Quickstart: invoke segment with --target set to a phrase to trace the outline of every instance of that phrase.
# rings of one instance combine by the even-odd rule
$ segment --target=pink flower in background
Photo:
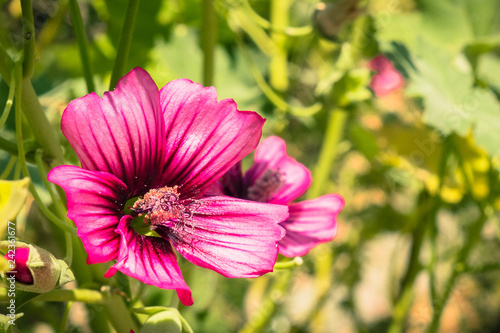
[[[176,260],[174,249],[194,264],[214,270],[227,277],[256,277],[273,270],[277,255],[277,242],[284,236],[284,229],[278,224],[288,217],[287,207],[238,199],[225,196],[203,196],[207,189],[232,167],[255,148],[259,140],[264,119],[253,112],[238,111],[233,100],[223,100],[217,103],[216,89],[203,87],[188,80],[174,80],[159,90],[145,70],[136,68],[121,79],[114,91],[105,93],[102,99],[93,93],[72,101],[63,113],[61,126],[63,132],[81,161],[81,168],[67,165],[54,168],[47,178],[64,189],[68,200],[68,217],[76,223],[78,233],[88,254],[87,262],[91,264],[117,260],[104,276],[110,277],[118,270],[145,283],[168,289],[176,289],[182,304],[193,304],[191,293],[183,278]]]
[[[371,60],[369,63],[369,68],[377,72],[371,79],[370,86],[374,92],[378,96],[383,96],[387,95],[393,91],[398,89],[402,86],[403,82],[403,78],[400,72],[396,70],[390,60],[383,55],[379,55]]]
[[[240,163],[234,166],[211,190],[212,194],[222,193],[239,198],[243,198],[259,202],[288,205],[290,217],[280,224],[286,231],[286,235],[279,243],[279,253],[288,257],[303,256],[318,244],[330,241],[335,237],[337,228],[337,216],[345,205],[342,197],[336,194],[330,194],[311,200],[307,200],[296,203],[291,203],[300,197],[309,187],[312,180],[310,172],[305,166],[287,155],[285,141],[276,136],[271,136],[262,141],[255,153],[253,165],[243,176]]]

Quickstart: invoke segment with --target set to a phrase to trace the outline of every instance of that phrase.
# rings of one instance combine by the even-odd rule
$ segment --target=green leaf
[[[485,54],[478,58],[477,74],[478,78],[486,83],[489,87],[493,89],[498,93],[500,93],[500,58],[492,54]]]
[[[203,53],[199,46],[198,36],[195,31],[184,26],[179,26],[173,32],[169,41],[167,42],[161,38],[156,38],[155,45],[149,55],[150,61],[146,68],[159,87],[172,80],[180,78],[187,78],[195,82],[201,82]],[[218,46],[215,51],[215,65],[216,69],[214,81],[217,91],[218,99],[231,98],[235,99],[239,109],[248,110],[255,110],[259,108],[258,99],[262,94],[248,70],[247,65],[239,51],[235,51],[234,58],[230,56],[224,48]]]
[[[444,134],[447,135],[454,132],[463,137],[472,131],[476,143],[493,155],[500,155],[500,106],[494,94],[488,89],[474,87],[474,77],[471,67],[463,55],[451,55],[431,45],[421,41],[420,46],[420,54],[414,58],[414,64],[406,64],[406,69],[412,80],[407,92],[412,95],[422,97],[424,102],[424,120]]]
[[[397,41],[402,42],[413,52],[419,52],[418,44],[420,40],[451,53],[456,53],[462,50],[465,46],[478,40],[495,39],[499,32],[500,4],[495,0],[464,0],[460,1],[448,0],[419,0],[418,5],[418,10],[408,13],[387,15],[387,11],[381,11],[376,20],[378,24],[378,41]]]
[[[23,206],[29,193],[28,187],[30,182],[29,178],[24,178],[24,179],[13,181],[0,180],[0,237],[2,237],[7,229],[8,223],[13,221]]]

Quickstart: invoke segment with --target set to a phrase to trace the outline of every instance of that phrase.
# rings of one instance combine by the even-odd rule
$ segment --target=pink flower
[[[30,249],[28,248],[20,248],[15,248],[15,251],[9,251],[4,257],[7,259],[13,260],[15,263],[15,268],[11,270],[15,273],[7,273],[10,275],[14,275],[16,281],[27,285],[32,285],[34,282],[32,274],[27,265],[29,259],[29,255]]]
[[[315,199],[292,203],[308,189],[312,180],[310,172],[305,166],[287,155],[285,141],[276,136],[271,136],[262,141],[255,153],[253,166],[243,175],[241,169],[241,163],[234,166],[211,190],[212,194],[222,193],[236,197],[262,202],[285,205],[289,206],[290,218],[279,224],[286,229],[286,235],[279,243],[279,253],[287,257],[302,256],[306,254],[318,244],[330,241],[335,237],[337,228],[337,216],[345,205],[342,197],[336,194],[329,194]]]
[[[400,72],[396,70],[390,60],[383,55],[379,55],[371,60],[369,63],[369,68],[377,72],[371,79],[370,86],[374,92],[378,96],[383,96],[387,95],[393,91],[398,89],[402,86],[403,82],[403,78]]]
[[[233,100],[217,101],[216,91],[184,79],[170,82],[159,91],[146,71],[136,68],[120,80],[114,91],[105,93],[102,99],[93,93],[72,101],[63,113],[61,127],[64,134],[80,159],[82,167],[60,166],[53,169],[47,178],[65,189],[68,201],[68,217],[74,221],[88,255],[88,264],[117,261],[104,276],[111,277],[118,270],[145,283],[168,289],[176,289],[182,303],[189,306],[193,303],[191,293],[183,279],[173,248],[194,264],[214,270],[227,277],[256,277],[272,270],[277,256],[277,242],[283,237],[284,231],[278,224],[288,217],[287,208],[277,205],[257,203],[224,196],[204,196],[205,191],[236,163],[256,147],[264,120],[254,112],[238,111]]]

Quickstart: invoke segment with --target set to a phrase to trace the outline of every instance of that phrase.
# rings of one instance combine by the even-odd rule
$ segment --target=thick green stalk
[[[51,166],[61,165],[64,161],[63,155],[55,129],[50,123],[47,118],[31,83],[27,78],[22,81],[22,90],[23,92],[21,102],[22,109],[24,113],[36,140],[42,148],[46,157],[53,159]]]
[[[50,291],[42,294],[35,299],[36,301],[55,302],[70,302],[68,301],[81,302],[91,304],[105,304],[111,300],[111,293],[108,291],[101,292],[96,290],[86,289],[54,289]],[[9,299],[6,288],[0,288],[0,301],[5,301]]]
[[[93,73],[88,50],[89,50],[89,46],[88,42],[84,28],[82,18],[78,4],[76,0],[69,0],[69,7],[71,19],[73,26],[73,30],[77,40],[79,51],[83,69],[85,79],[87,87],[88,93],[95,91],[95,87],[93,79]]]
[[[286,47],[287,37],[283,32],[289,24],[289,16],[290,0],[271,0],[270,18],[272,30],[271,37],[272,40],[276,46],[276,52],[272,55],[269,68],[270,82],[271,86],[278,91],[283,92],[287,90],[289,85],[288,74],[288,68],[287,51]]]
[[[23,78],[30,79],[33,75],[34,71],[35,51],[36,47],[35,40],[35,31],[33,13],[32,5],[31,0],[21,0],[22,19],[23,33],[24,42],[23,49],[24,49],[23,56]]]
[[[303,26],[299,27],[292,27],[288,26],[283,28],[283,27],[274,26],[268,21],[255,12],[247,0],[242,0],[242,6],[249,18],[253,19],[252,20],[263,28],[268,30],[272,30],[274,32],[280,32],[285,34],[288,36],[303,36],[312,33],[313,29],[312,25]]]
[[[16,136],[18,155],[18,160],[23,172],[25,177],[30,177],[26,162],[24,147],[22,128],[22,114],[21,105],[19,102],[22,98],[22,90],[20,82],[22,81],[22,71],[19,61],[15,66],[14,74],[15,86],[16,86],[15,91],[15,122]]]
[[[214,0],[202,0],[202,22],[201,43],[204,57],[203,60],[203,86],[212,86],[214,83],[214,71],[215,49],[217,41],[217,19],[214,6]]]
[[[116,58],[111,77],[110,85],[109,90],[113,90],[115,88],[118,81],[124,74],[131,45],[134,27],[139,5],[139,0],[129,0],[127,8],[117,52]]]
[[[325,185],[328,181],[337,150],[337,146],[343,136],[344,129],[348,115],[346,111],[341,109],[338,109],[331,111],[328,122],[325,135],[317,165],[313,173],[313,182],[311,187],[308,192],[307,197],[310,199],[315,198],[321,195]]]

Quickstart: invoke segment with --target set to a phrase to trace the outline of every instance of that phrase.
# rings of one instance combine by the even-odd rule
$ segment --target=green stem
[[[59,326],[60,332],[66,332],[67,321],[68,319],[69,313],[73,304],[73,302],[71,301],[69,301],[66,306],[65,311],[63,315],[63,317],[60,323],[60,328]]]
[[[440,318],[451,293],[453,289],[456,278],[462,273],[466,271],[468,257],[471,251],[480,238],[483,227],[490,214],[487,213],[493,211],[486,203],[481,201],[478,205],[480,209],[480,215],[477,221],[472,225],[470,229],[466,234],[466,238],[463,245],[458,253],[452,266],[453,270],[444,285],[444,290],[442,296],[433,298],[433,314],[432,321],[428,329],[428,333],[433,333],[438,332],[440,324]],[[456,150],[460,169],[465,180],[468,191],[472,194],[472,180],[470,180],[466,171],[463,158],[458,150]],[[490,160],[489,170],[490,194],[486,201],[491,200],[493,191],[490,190],[495,186],[497,179],[492,170],[491,162]],[[455,149],[456,149],[456,137],[452,137]]]
[[[14,174],[13,179],[16,180],[17,180],[21,178],[21,165],[18,160],[17,162],[14,170]]]
[[[274,269],[290,269],[295,267],[300,266],[303,264],[303,260],[302,257],[296,257],[291,260],[283,262],[276,262],[275,266],[274,264]]]
[[[23,65],[23,78],[29,79],[33,76],[34,70],[35,51],[36,47],[35,40],[35,31],[33,13],[32,5],[31,0],[21,0],[22,20],[24,42]]]
[[[343,136],[344,129],[348,115],[346,111],[341,109],[336,109],[331,112],[328,121],[325,135],[319,157],[317,165],[313,173],[313,182],[311,187],[308,192],[307,197],[310,199],[315,198],[322,194],[325,185],[328,181],[337,150],[337,146]]]
[[[16,160],[17,159],[16,156],[11,156],[7,165],[5,169],[0,176],[0,179],[5,180],[3,179],[7,179],[7,178],[11,172],[13,167],[14,167]]]
[[[0,138],[0,149],[5,151],[12,155],[17,156],[18,154],[18,149],[17,144],[5,139],[1,137]]]
[[[71,223],[69,221],[66,216],[66,211],[63,204],[60,199],[56,194],[56,193],[53,189],[54,185],[47,181],[47,174],[42,157],[43,155],[41,150],[38,150],[35,154],[35,160],[42,178],[44,184],[51,197],[53,203],[56,208],[58,214],[60,219],[65,222],[68,227],[71,227]],[[65,239],[66,253],[64,260],[69,266],[71,266],[73,255],[72,237],[70,232],[65,231],[64,235]]]
[[[76,37],[77,41],[84,74],[85,79],[87,87],[88,93],[95,91],[95,87],[93,79],[93,73],[89,53],[88,54],[89,46],[88,41],[86,35],[83,24],[82,18],[78,4],[76,0],[69,0],[69,7],[71,19],[73,26],[74,33]]]
[[[72,233],[76,233],[76,229],[73,227],[69,226],[47,208],[38,194],[35,188],[32,183],[30,183],[29,188],[32,195],[38,207],[41,211],[44,216],[52,222],[59,228],[66,232]]]
[[[438,173],[439,181],[437,192],[431,199],[432,208],[430,209],[429,216],[427,216],[427,198],[421,198],[422,203],[419,207],[419,216],[417,220],[418,225],[412,235],[413,239],[409,262],[406,272],[401,282],[400,292],[394,306],[392,322],[388,330],[389,333],[397,333],[402,332],[407,314],[413,301],[413,288],[415,280],[422,268],[420,261],[420,254],[427,226],[430,224],[431,228],[435,227],[437,220],[437,214],[442,203],[440,195],[444,182],[446,168],[451,151],[451,140],[448,136],[444,143],[444,149],[442,154]]]
[[[138,328],[132,317],[122,297],[118,295],[113,294],[110,302],[105,303],[105,310],[109,320],[116,331],[117,332],[130,332],[131,329],[138,333]]]
[[[467,236],[463,246],[459,252],[453,265],[453,270],[444,285],[444,290],[441,296],[433,301],[434,310],[432,320],[427,332],[430,333],[436,333],[439,329],[441,316],[446,304],[453,289],[456,278],[465,271],[466,266],[466,262],[471,251],[476,243],[479,241],[483,227],[487,219],[487,215],[485,211],[485,207],[481,207],[481,213],[479,218],[473,225],[467,234]]]
[[[118,80],[123,76],[125,69],[129,53],[132,40],[133,32],[137,15],[139,4],[139,0],[129,0],[124,21],[121,35],[117,51],[117,55],[111,76],[111,80],[109,89],[112,90],[116,87]]]
[[[274,30],[271,34],[271,38],[276,46],[276,51],[272,56],[269,67],[270,83],[273,88],[281,92],[287,91],[289,85],[288,76],[288,68],[287,51],[286,47],[287,37],[284,33],[275,31],[278,30],[284,30],[288,26],[289,16],[290,0],[271,0],[271,7],[270,12],[271,24]]]
[[[240,38],[236,35],[235,37],[237,42],[248,65],[249,70],[257,84],[261,90],[264,94],[275,107],[282,111],[286,111],[296,116],[311,116],[315,114],[320,111],[324,106],[320,103],[316,103],[310,106],[304,107],[296,107],[289,104],[278,95],[273,89],[266,81],[253,61],[249,53]]]
[[[215,48],[217,41],[217,19],[214,4],[214,0],[202,0],[202,24],[201,43],[204,57],[203,60],[203,86],[212,86],[214,83],[214,70]]]
[[[404,332],[403,328],[407,314],[413,300],[413,288],[415,280],[422,268],[419,258],[427,226],[431,219],[427,216],[428,210],[426,207],[431,199],[423,197],[420,199],[419,212],[417,222],[418,223],[417,227],[412,234],[412,245],[410,253],[410,257],[406,272],[401,281],[401,285],[399,293],[394,306],[392,321],[388,331],[390,333],[395,333]],[[423,192],[422,196],[426,196],[426,192]]]
[[[41,175],[44,184],[46,188],[50,195],[58,214],[61,219],[65,219],[66,213],[64,208],[61,202],[54,192],[52,188],[52,184],[47,180],[47,173],[42,158],[43,154],[41,150],[38,150],[35,154],[35,161]]]
[[[56,165],[62,164],[64,159],[55,130],[51,125],[46,116],[35,92],[31,84],[30,80],[26,79],[22,81],[22,88],[21,107],[29,123],[36,140],[48,156],[54,159]],[[14,67],[14,61],[2,47],[0,47],[0,73],[8,84],[11,82],[12,71]]]
[[[13,104],[14,95],[15,89],[16,84],[15,83],[14,77],[12,74],[9,89],[8,98],[2,115],[0,119],[0,129],[2,129],[9,116],[11,108]],[[13,71],[11,72],[14,72],[14,68]]]
[[[291,270],[281,271],[279,276],[277,276],[269,295],[261,305],[259,309],[255,312],[244,326],[239,332],[242,333],[255,333],[262,332],[271,318],[276,312],[281,301],[281,297],[286,293],[291,280],[292,274]]]
[[[16,101],[15,108],[15,121],[16,133],[18,156],[18,162],[25,176],[30,178],[30,176],[26,161],[23,141],[22,128],[22,121],[21,104],[17,102],[22,99],[22,94],[23,92],[22,87],[19,83],[21,80],[21,68],[18,62],[16,65],[16,71],[15,78],[17,79],[15,97]],[[39,196],[32,182],[30,182],[29,188],[38,206],[44,215],[52,221],[58,226],[64,230],[73,232],[73,228],[70,227],[63,222],[46,207]]]
[[[22,116],[21,103],[18,102],[22,100],[22,89],[21,85],[22,77],[22,70],[19,61],[15,65],[14,73],[15,87],[15,98],[16,102],[15,107],[15,122],[16,136],[18,155],[18,160],[23,172],[25,177],[30,177],[26,162],[24,147],[22,129]]]

